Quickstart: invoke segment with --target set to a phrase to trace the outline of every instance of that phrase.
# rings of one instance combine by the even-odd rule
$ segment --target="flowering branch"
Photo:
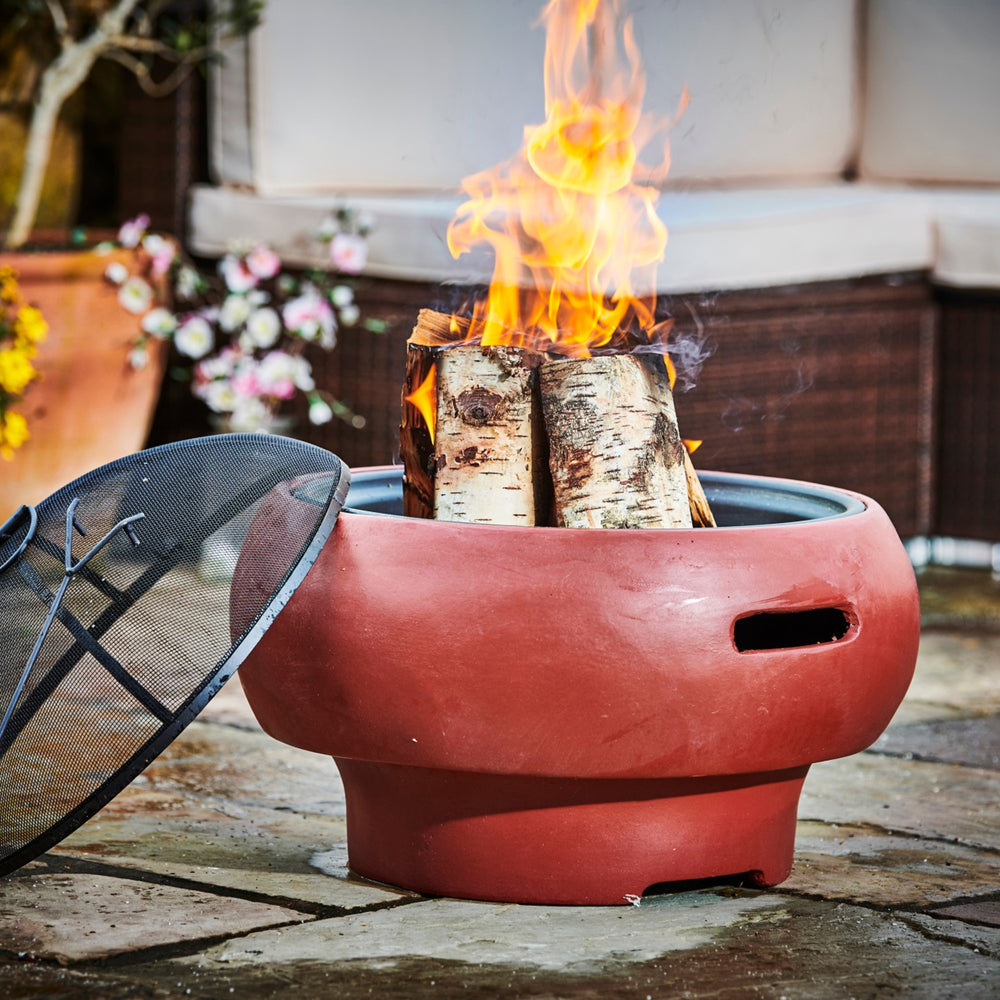
[[[284,405],[301,394],[307,400],[309,421],[319,425],[338,417],[360,428],[366,421],[349,407],[325,393],[316,385],[306,351],[316,349],[330,351],[336,346],[338,330],[360,322],[375,333],[384,329],[378,324],[362,320],[350,278],[366,264],[368,220],[341,209],[316,236],[328,245],[333,271],[311,271],[302,278],[282,271],[282,260],[272,249],[260,244],[237,248],[221,259],[214,277],[197,271],[164,238],[146,232],[149,220],[144,215],[122,227],[118,241],[136,249],[140,267],[136,274],[115,263],[108,268],[108,278],[119,287],[119,298],[125,308],[141,316],[142,335],[132,352],[132,364],[138,367],[145,363],[150,338],[171,341],[178,354],[192,365],[192,391],[227,428],[236,431],[272,430],[279,423]],[[154,304],[153,285],[169,273],[172,281],[173,308]]]

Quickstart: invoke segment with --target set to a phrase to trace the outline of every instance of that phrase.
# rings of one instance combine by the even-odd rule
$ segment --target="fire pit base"
[[[570,779],[498,775],[383,764],[335,758],[346,788],[350,869],[364,877],[428,894],[484,900],[544,904],[622,904],[633,902],[652,884],[744,874],[757,886],[775,885],[785,879],[791,870],[798,799],[808,766],[761,774],[673,779]]]
[[[310,572],[240,670],[243,686],[259,722],[270,736],[336,759],[346,784],[349,864],[361,875],[422,892],[500,901],[619,904],[654,884],[746,874],[756,884],[778,884],[790,871],[798,796],[809,764],[859,752],[875,742],[903,698],[914,668],[919,638],[919,603],[913,570],[892,524],[873,500],[814,484],[707,473],[701,476],[720,527],[710,529],[604,530],[486,525],[402,517],[400,470],[355,470],[348,502]],[[276,486],[243,544],[233,592],[273,590],[274,548],[312,504],[310,480]]]

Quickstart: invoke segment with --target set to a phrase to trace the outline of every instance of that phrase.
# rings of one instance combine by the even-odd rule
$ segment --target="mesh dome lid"
[[[231,434],[191,440],[138,452],[87,474],[33,507],[22,507],[0,529],[0,875],[13,871],[64,838],[115,796],[188,725],[239,666],[301,582],[330,533],[348,492],[349,471],[333,453],[292,439],[260,434]],[[307,476],[313,501],[293,524],[284,523],[270,555],[273,589],[231,587],[242,542],[255,518],[254,531],[270,529],[261,503],[275,487]]]

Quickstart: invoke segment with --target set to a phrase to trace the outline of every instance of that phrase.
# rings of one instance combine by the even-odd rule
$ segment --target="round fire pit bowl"
[[[430,894],[531,903],[608,904],[632,902],[654,883],[743,875],[757,886],[780,883],[791,871],[798,797],[810,763],[858,753],[877,739],[905,694],[915,663],[920,625],[916,582],[908,558],[886,513],[871,499],[830,487],[750,476],[702,473],[718,529],[610,530],[504,527],[401,517],[401,469],[355,469],[347,506],[309,574],[239,672],[247,695],[262,728],[280,741],[334,757],[346,787],[349,867],[360,876]],[[274,587],[265,570],[280,563],[271,554],[312,501],[309,478],[281,485],[269,496],[244,544],[233,589]]]

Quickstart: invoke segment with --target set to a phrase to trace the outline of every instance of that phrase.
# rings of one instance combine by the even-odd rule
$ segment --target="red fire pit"
[[[431,894],[540,903],[623,903],[655,883],[742,874],[761,886],[780,882],[790,873],[798,796],[810,763],[859,752],[878,738],[907,690],[916,658],[919,616],[915,576],[890,520],[876,503],[853,493],[789,481],[715,474],[701,475],[720,528],[686,530],[582,530],[471,525],[392,516],[400,507],[400,469],[356,470],[348,505],[312,570],[241,669],[242,682],[261,726],[278,740],[335,757],[346,788],[350,867],[360,875]],[[308,480],[272,492],[244,546],[233,588],[275,587],[263,575],[272,549],[311,500]]]

